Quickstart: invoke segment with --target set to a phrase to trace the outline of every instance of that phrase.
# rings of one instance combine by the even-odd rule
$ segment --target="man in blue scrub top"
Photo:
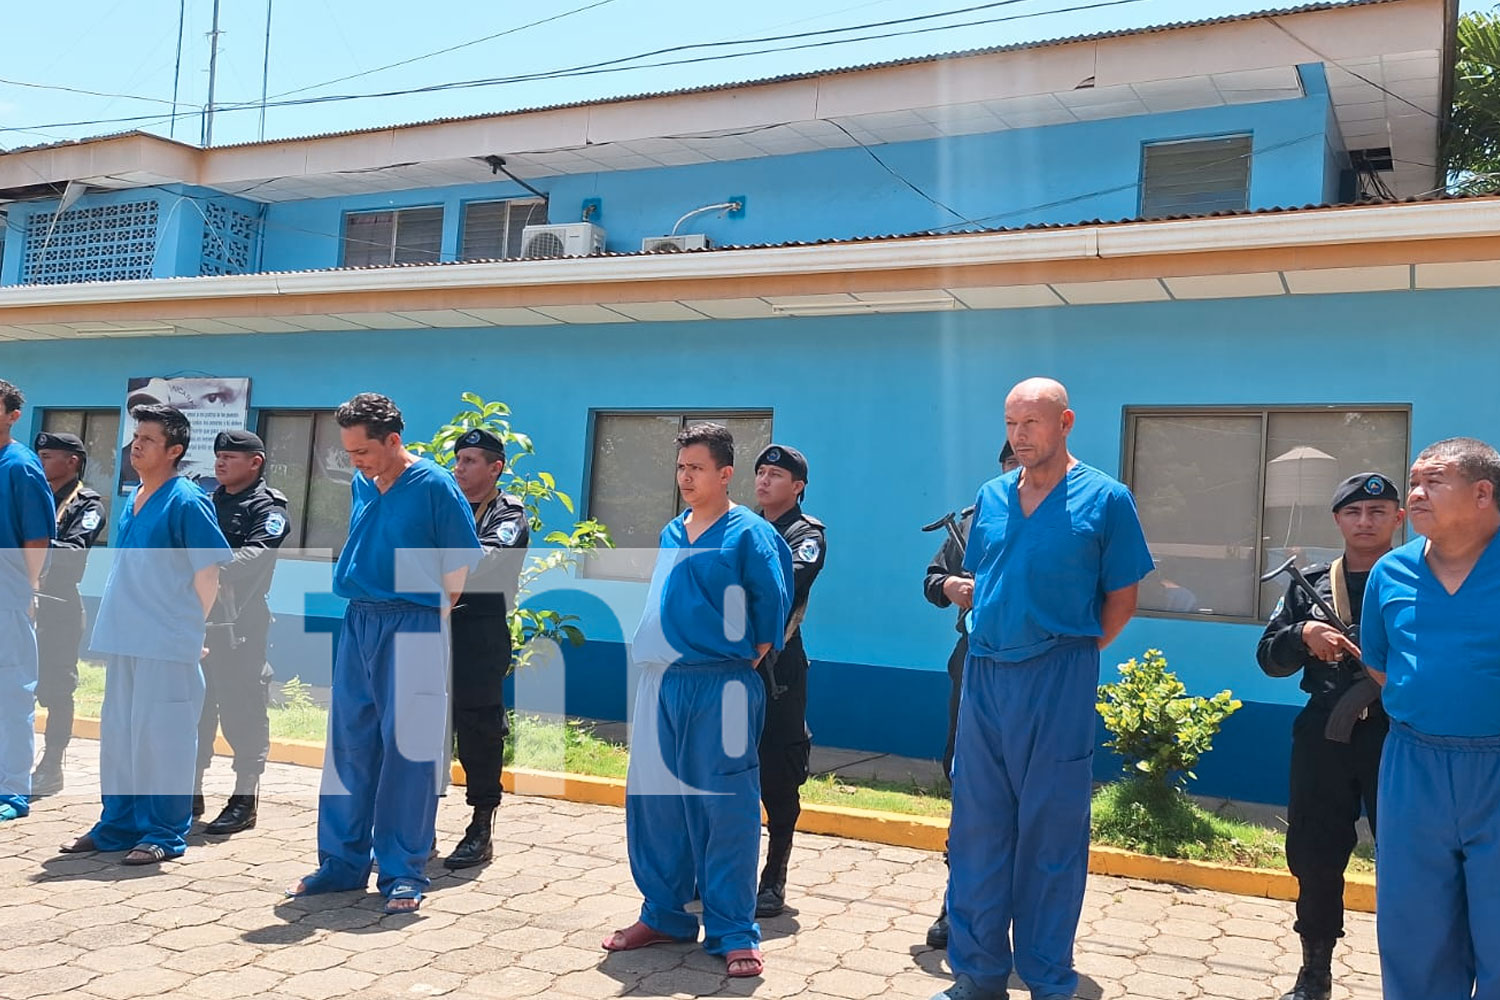
[[[50,543],[56,532],[55,514],[43,467],[35,454],[13,438],[13,430],[21,416],[24,398],[18,387],[0,379],[0,823],[28,815],[32,758],[34,754],[34,693],[39,673],[34,625],[35,602]],[[45,510],[41,502],[43,492],[49,497]]]
[[[1407,518],[1420,537],[1384,556],[1373,568],[1366,587],[1361,632],[1361,657],[1383,686],[1382,699],[1391,722],[1380,769],[1377,844],[1377,929],[1385,1000],[1500,1000],[1500,613],[1500,452],[1479,440],[1455,437],[1424,448],[1411,468]]]
[[[233,558],[206,493],[176,472],[191,439],[188,419],[175,407],[153,403],[130,411],[136,424],[128,455],[140,481],[122,510],[113,542],[115,554],[95,619],[91,648],[107,655],[100,742],[101,819],[88,833],[61,848],[64,853],[128,850],[122,864],[147,865],[183,855],[190,826],[199,716],[206,686],[200,665],[207,615],[217,595],[219,567]]]
[[[349,535],[334,571],[334,592],[348,601],[334,662],[326,761],[319,806],[318,839],[319,868],[287,891],[298,896],[365,888],[374,860],[379,866],[378,885],[389,913],[416,911],[429,881],[424,870],[433,844],[440,772],[450,761],[445,745],[448,711],[448,616],[481,552],[471,509],[451,475],[431,461],[405,450],[402,413],[388,397],[362,392],[335,410],[343,445],[357,471],[353,480]]]
[[[677,486],[689,510],[662,529],[659,554],[641,621],[633,639],[632,658],[643,667],[635,702],[626,805],[627,844],[633,877],[644,898],[639,921],[604,940],[605,950],[624,951],[664,942],[697,940],[700,921],[684,909],[697,893],[702,902],[705,951],[725,957],[730,977],[758,977],[763,971],[759,928],[754,919],[760,824],[760,782],[757,744],[763,727],[766,691],[754,669],[769,650],[782,648],[793,599],[793,563],[790,549],[770,523],[728,497],[734,459],[732,435],[719,424],[694,424],[677,436]]]
[[[1135,609],[1137,584],[1154,568],[1132,498],[1125,486],[1072,457],[1065,442],[1075,420],[1062,384],[1035,377],[1014,386],[1004,402],[1007,434],[1021,468],[986,483],[976,501],[964,567],[974,575],[969,658],[966,664],[953,767],[953,812],[950,826],[949,959],[957,981],[933,1000],[998,1000],[1004,996],[1013,966],[1038,1000],[1072,997],[1078,983],[1072,952],[1086,881],[1099,653],[1125,626]]]

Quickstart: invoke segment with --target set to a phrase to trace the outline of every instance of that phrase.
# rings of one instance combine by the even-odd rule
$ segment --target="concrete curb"
[[[1276,900],[1296,900],[1298,881],[1288,872],[1155,857],[1104,846],[1090,848],[1089,871],[1094,874],[1173,884],[1194,888]],[[947,820],[804,803],[797,826],[798,831],[922,850],[943,851],[947,843]],[[625,780],[515,768],[502,773],[502,786],[507,793],[618,807],[625,803]],[[325,750],[319,742],[272,740],[269,761],[321,769]],[[1353,911],[1375,913],[1375,881],[1369,874],[1346,874],[1345,907]],[[99,720],[77,717],[74,724],[75,737],[98,740]],[[215,753],[226,757],[231,751],[221,734],[216,740]],[[452,782],[461,785],[467,782],[460,764],[452,767]],[[42,729],[46,712],[37,712],[37,731]]]

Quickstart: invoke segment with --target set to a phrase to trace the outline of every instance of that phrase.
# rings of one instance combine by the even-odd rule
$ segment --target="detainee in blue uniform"
[[[1412,467],[1407,517],[1420,537],[1384,556],[1374,567],[1367,582],[1361,628],[1361,657],[1384,685],[1382,697],[1391,725],[1380,768],[1377,842],[1377,931],[1385,1000],[1500,1000],[1500,613],[1500,452],[1478,440],[1459,438],[1437,442],[1420,453]]]
[[[961,697],[953,771],[953,809],[949,835],[950,872],[948,956],[957,981],[937,997],[947,1000],[992,1000],[1003,997],[1013,967],[1037,998],[1072,997],[1078,983],[1072,952],[1086,881],[1099,653],[1134,614],[1137,584],[1153,567],[1132,497],[1124,485],[1071,457],[1065,443],[1074,421],[1063,386],[1049,379],[1028,379],[1011,390],[1005,405],[1008,438],[1022,467],[986,483],[976,501],[964,567],[974,575],[969,651]]]
[[[478,563],[481,551],[469,505],[448,472],[404,449],[401,412],[384,396],[364,392],[335,411],[344,446],[358,471],[353,480],[349,535],[334,571],[334,593],[349,600],[335,654],[326,758],[319,804],[318,835],[319,868],[287,892],[294,896],[365,888],[374,862],[379,862],[378,888],[387,899],[387,912],[415,911],[429,882],[424,870],[433,844],[441,772],[450,759],[444,747],[448,712],[448,614],[469,570]]]
[[[55,509],[40,460],[30,449],[12,439],[13,428],[20,419],[25,397],[14,385],[0,379],[0,822],[27,816],[34,749],[34,694],[38,678],[38,656],[34,626],[35,597],[50,543],[56,532]],[[40,501],[44,492],[49,497],[45,508]]]
[[[644,899],[638,922],[604,940],[605,950],[622,951],[671,940],[697,940],[700,920],[685,909],[696,893],[702,899],[704,950],[725,957],[730,977],[761,975],[760,930],[754,919],[760,826],[759,740],[765,713],[765,689],[754,668],[769,649],[781,648],[793,598],[793,563],[790,550],[771,524],[746,507],[731,504],[727,489],[733,474],[733,440],[726,428],[698,423],[678,435],[678,487],[690,509],[662,529],[658,557],[641,622],[632,642],[632,659],[642,668],[634,708],[626,804],[627,844],[633,877]]]
[[[150,405],[131,411],[136,423],[129,460],[141,480],[122,507],[112,544],[114,555],[96,616],[90,648],[106,655],[105,692],[100,721],[100,774],[102,809],[100,820],[87,834],[62,848],[65,853],[128,850],[124,864],[150,864],[183,855],[191,822],[191,798],[196,777],[197,725],[206,686],[200,664],[207,615],[217,593],[219,566],[232,561],[232,552],[220,529],[211,501],[197,485],[175,473],[191,437],[187,418],[172,406]]]

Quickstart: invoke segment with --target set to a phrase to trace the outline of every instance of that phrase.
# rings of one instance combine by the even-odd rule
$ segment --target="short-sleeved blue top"
[[[450,473],[424,457],[405,469],[384,494],[363,473],[356,473],[351,485],[350,533],[334,570],[334,593],[349,600],[402,601],[437,608],[446,603],[442,578],[460,567],[475,568],[482,554],[472,510]]]
[[[56,533],[56,510],[53,496],[39,459],[30,449],[18,442],[13,441],[0,451],[0,611],[24,611],[30,606],[32,590],[22,543],[53,539]]]
[[[733,506],[692,543],[687,539],[686,512],[661,530],[659,552],[642,617],[631,646],[635,662],[690,666],[754,660],[758,644],[769,643],[777,650],[784,646],[786,622],[793,603],[794,573],[791,550],[770,523],[744,506]]]
[[[193,583],[195,574],[207,566],[232,562],[232,551],[219,527],[211,500],[194,482],[175,476],[151,493],[137,513],[134,506],[139,485],[123,504],[111,549],[112,561],[95,622],[91,645],[98,652],[196,664],[204,643],[204,613]]]
[[[1430,570],[1425,559],[1426,540],[1420,537],[1386,554],[1374,566],[1367,581],[1360,627],[1360,650],[1368,666],[1387,674],[1382,699],[1389,717],[1430,735],[1466,737],[1500,736],[1500,534],[1495,535],[1457,592],[1451,596]]]
[[[975,578],[973,609],[970,616],[970,648],[975,654],[1006,662],[1017,662],[1035,657],[1071,638],[1102,636],[1101,613],[1104,594],[1135,584],[1152,571],[1153,564],[1131,495],[1125,485],[1079,461],[1027,517],[1022,514],[1018,489],[1020,470],[1013,470],[986,483],[978,493],[964,566]]]

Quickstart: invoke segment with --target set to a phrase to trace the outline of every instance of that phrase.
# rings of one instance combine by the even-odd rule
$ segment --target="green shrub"
[[[1167,661],[1161,651],[1148,648],[1141,659],[1132,658],[1119,666],[1120,680],[1099,687],[1097,708],[1112,736],[1105,745],[1124,758],[1127,769],[1160,786],[1183,785],[1201,756],[1208,752],[1224,720],[1242,705],[1227,689],[1209,698],[1187,695],[1184,684],[1167,668]]]

